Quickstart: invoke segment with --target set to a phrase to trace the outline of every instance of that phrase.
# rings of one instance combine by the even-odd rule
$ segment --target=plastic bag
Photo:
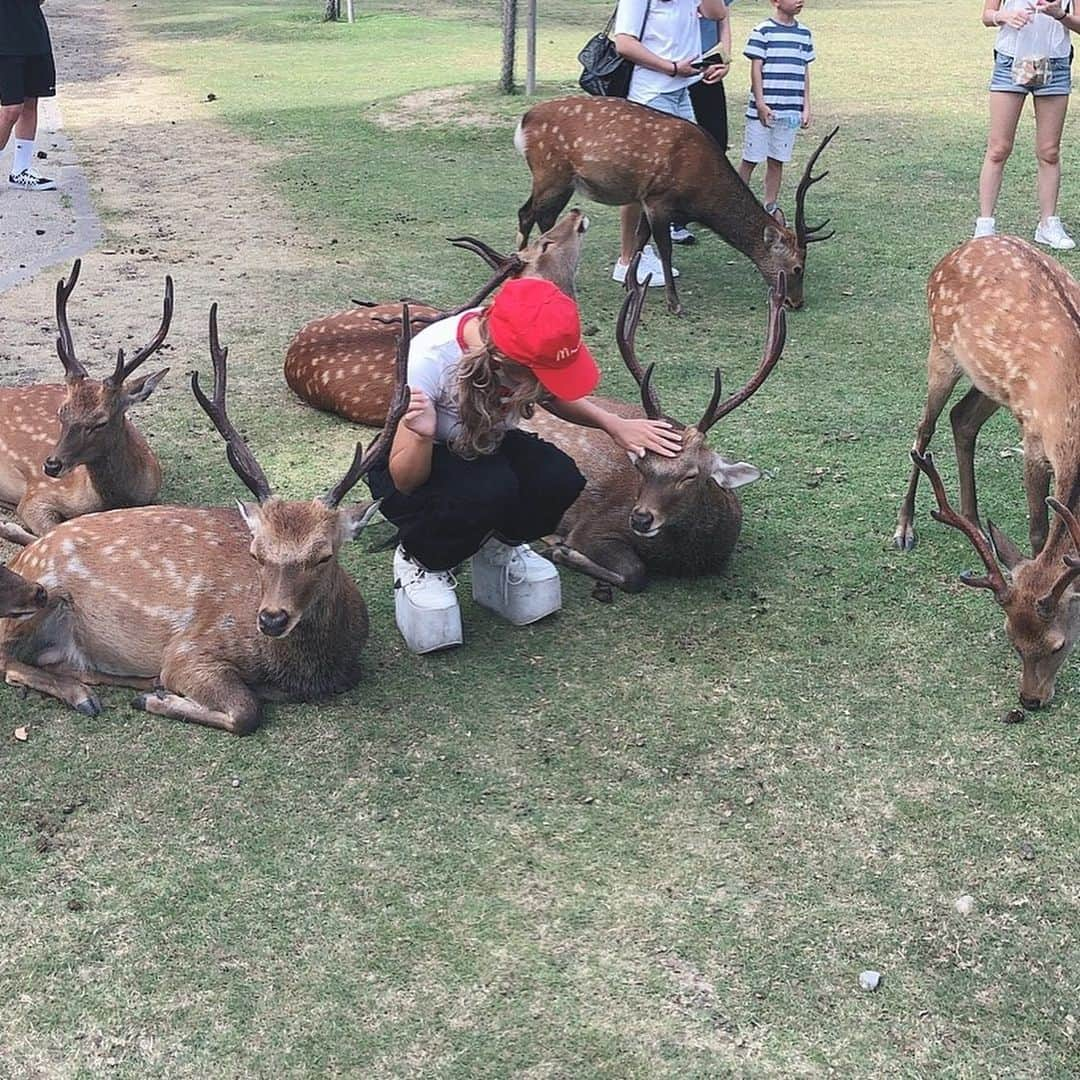
[[[1049,52],[1055,29],[1056,20],[1045,14],[1036,13],[1028,23],[1016,32],[1016,43],[1012,66],[1012,80],[1015,85],[1031,88],[1038,88],[1047,85],[1051,78],[1051,67]]]

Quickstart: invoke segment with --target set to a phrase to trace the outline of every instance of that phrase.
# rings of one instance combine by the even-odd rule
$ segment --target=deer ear
[[[349,506],[339,511],[339,518],[342,542],[356,539],[369,523],[379,509],[381,500],[376,500],[371,502]]]
[[[258,533],[261,528],[261,518],[258,504],[236,500],[237,508],[253,537],[258,535]]]
[[[1025,561],[1026,557],[1004,532],[991,521],[987,520],[988,535],[995,554],[1002,565],[1011,572],[1020,562]]]
[[[780,256],[789,251],[791,246],[789,238],[790,234],[775,226],[770,225],[765,227],[763,234],[765,246],[773,256]]]
[[[762,473],[757,467],[745,462],[729,463],[716,454],[714,460],[711,478],[722,488],[732,490],[760,479]]]
[[[170,369],[166,368],[154,374],[130,381],[124,384],[123,391],[123,403],[125,408],[145,401],[161,382]]]

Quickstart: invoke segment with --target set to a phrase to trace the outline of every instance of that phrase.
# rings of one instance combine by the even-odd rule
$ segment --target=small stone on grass
[[[882,977],[880,973],[874,970],[867,970],[860,973],[858,979],[860,988],[865,991],[871,992],[877,990],[880,985]]]
[[[976,902],[974,897],[968,894],[964,894],[954,901],[954,907],[957,912],[965,916],[973,913],[976,908]]]

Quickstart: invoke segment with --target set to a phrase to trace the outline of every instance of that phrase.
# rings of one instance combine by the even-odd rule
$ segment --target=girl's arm
[[[1080,31],[1080,17],[1066,12],[1064,3],[1059,1],[1050,3],[1039,0],[1034,7],[1036,11],[1048,15],[1060,22],[1068,30],[1074,32]]]
[[[1008,26],[1014,29],[1021,29],[1029,22],[1035,9],[1035,4],[1030,4],[1028,7],[1012,11],[1001,11],[1002,0],[986,0],[982,16],[982,22],[984,26],[995,28],[1002,26]]]
[[[388,467],[391,478],[397,490],[406,495],[410,494],[425,483],[430,476],[431,468],[432,447],[436,428],[436,416],[434,404],[422,390],[410,389],[410,402],[396,432],[390,451]]]
[[[603,408],[590,398],[573,401],[552,399],[541,402],[543,408],[564,420],[586,427],[602,430],[622,449],[641,458],[647,450],[671,458],[681,451],[682,438],[669,421],[659,420],[623,418]]]

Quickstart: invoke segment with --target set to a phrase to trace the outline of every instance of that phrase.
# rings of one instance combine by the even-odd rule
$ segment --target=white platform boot
[[[561,609],[561,583],[556,565],[537,554],[527,545],[510,546],[491,536],[472,559],[472,584],[474,601],[505,618],[514,625],[527,625]]]
[[[396,623],[410,651],[417,654],[423,654],[460,645],[463,639],[460,610],[455,589],[456,581],[449,571],[431,571],[409,557],[399,545],[395,553],[393,566]]]

